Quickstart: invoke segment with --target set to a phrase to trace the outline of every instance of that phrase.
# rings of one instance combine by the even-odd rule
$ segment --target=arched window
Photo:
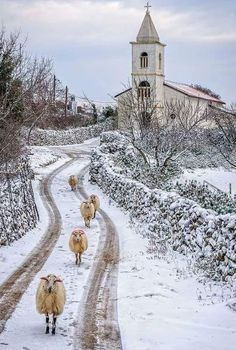
[[[140,68],[147,68],[148,66],[148,54],[146,52],[142,52],[144,53],[141,53],[140,58]]]
[[[159,70],[161,70],[162,60],[162,56],[160,52],[159,54]]]
[[[140,83],[138,87],[138,98],[144,99],[145,98],[149,98],[150,96],[150,85],[147,81],[144,81],[140,82]]]

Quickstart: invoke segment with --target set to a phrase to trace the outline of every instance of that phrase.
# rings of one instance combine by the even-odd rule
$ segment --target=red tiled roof
[[[178,83],[169,81],[165,81],[164,84],[165,85],[178,91],[185,94],[190,97],[193,97],[203,99],[214,102],[224,104],[226,103],[217,98],[211,96],[207,94],[202,92],[191,86],[186,84]]]

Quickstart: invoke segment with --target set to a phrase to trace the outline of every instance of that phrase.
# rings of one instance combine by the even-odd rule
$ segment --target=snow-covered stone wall
[[[217,215],[214,211],[204,209],[192,200],[184,198],[175,192],[168,192],[156,189],[152,190],[140,183],[132,179],[126,177],[123,170],[116,165],[116,157],[122,153],[124,156],[128,148],[130,153],[130,147],[127,140],[117,132],[105,133],[101,136],[101,146],[93,152],[91,160],[90,173],[91,181],[96,182],[103,190],[108,195],[129,213],[133,221],[137,223],[150,238],[154,250],[157,245],[164,241],[168,241],[174,250],[184,254],[191,253],[200,267],[204,269],[209,276],[215,279],[221,279],[226,280],[229,278],[236,277],[236,214]]]
[[[0,245],[7,245],[23,236],[26,232],[35,227],[38,219],[38,215],[31,183],[31,177],[32,175],[28,165],[27,161],[22,161],[17,167],[17,169],[10,169],[7,173],[1,172],[0,179]]]
[[[64,145],[81,143],[85,140],[95,137],[99,136],[102,132],[111,130],[115,129],[116,122],[112,119],[109,119],[104,122],[93,125],[90,126],[66,130],[52,130],[36,129],[31,132],[30,139],[30,145],[39,145],[37,146],[46,145]],[[24,130],[25,136],[27,136],[27,130]]]

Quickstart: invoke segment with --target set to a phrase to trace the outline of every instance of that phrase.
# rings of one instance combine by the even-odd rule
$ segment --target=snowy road
[[[45,205],[47,205],[50,216],[49,226],[45,234],[34,250],[9,278],[8,277],[0,287],[0,317],[1,321],[0,328],[0,333],[3,330],[5,323],[11,315],[26,289],[38,271],[40,271],[55,245],[61,232],[61,216],[54,201],[50,190],[50,186],[54,176],[70,165],[75,160],[70,160],[65,165],[61,165],[58,169],[54,170],[50,175],[46,177],[42,183],[40,191],[42,197],[46,198]]]
[[[225,305],[231,297],[230,290],[225,290],[223,286],[212,284],[203,285],[197,282],[195,277],[189,273],[188,260],[177,255],[170,256],[163,259],[153,259],[147,252],[148,241],[136,233],[130,225],[127,216],[108,198],[102,193],[98,187],[88,182],[88,175],[83,172],[89,162],[87,154],[81,154],[79,160],[72,161],[55,174],[51,184],[51,192],[61,217],[61,233],[49,257],[42,257],[46,261],[27,287],[27,283],[20,287],[26,290],[6,324],[5,329],[0,336],[0,349],[15,350],[38,350],[43,348],[58,349],[103,349],[112,350],[121,348],[120,333],[124,350],[231,350],[235,349],[236,335],[236,314]],[[57,333],[55,337],[45,334],[44,318],[37,313],[35,307],[35,293],[40,277],[49,273],[62,275],[67,292],[67,300],[64,312],[58,320]],[[97,193],[101,199],[102,211],[92,223],[91,229],[86,229],[90,246],[83,256],[81,267],[75,266],[73,254],[67,249],[70,232],[76,227],[85,227],[79,212],[79,204],[87,193]],[[33,243],[37,245],[42,232],[46,232],[49,221],[43,205],[39,205],[40,216],[41,220],[37,229],[18,242],[9,247],[4,247],[0,252],[1,271],[0,280],[3,283],[16,267],[22,263]],[[50,152],[57,154],[85,151],[89,152],[96,143],[88,141],[82,145],[63,147],[63,151],[51,147],[46,156],[41,147],[35,148],[35,158],[50,158]],[[60,166],[69,161],[68,157],[63,156],[55,164],[36,168],[38,178],[44,177]],[[68,189],[67,179],[71,173],[80,174],[85,185],[80,187],[76,195]],[[86,333],[91,325],[92,336]]]

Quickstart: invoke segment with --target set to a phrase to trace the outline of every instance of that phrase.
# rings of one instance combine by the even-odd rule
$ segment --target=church
[[[137,93],[137,98],[143,100],[152,98],[155,103],[157,109],[163,108],[165,104],[173,104],[179,101],[190,103],[194,106],[200,106],[205,109],[210,105],[216,107],[222,107],[225,103],[221,100],[197,89],[190,85],[168,81],[165,80],[165,44],[161,42],[154,24],[151,17],[149,8],[152,7],[147,3],[145,16],[135,41],[129,42],[132,46],[132,68],[131,79],[132,83],[130,87],[115,96],[118,103],[118,111],[124,110],[121,107],[125,98],[131,91]],[[122,128],[125,121],[124,113],[119,113],[118,122],[118,127]]]

